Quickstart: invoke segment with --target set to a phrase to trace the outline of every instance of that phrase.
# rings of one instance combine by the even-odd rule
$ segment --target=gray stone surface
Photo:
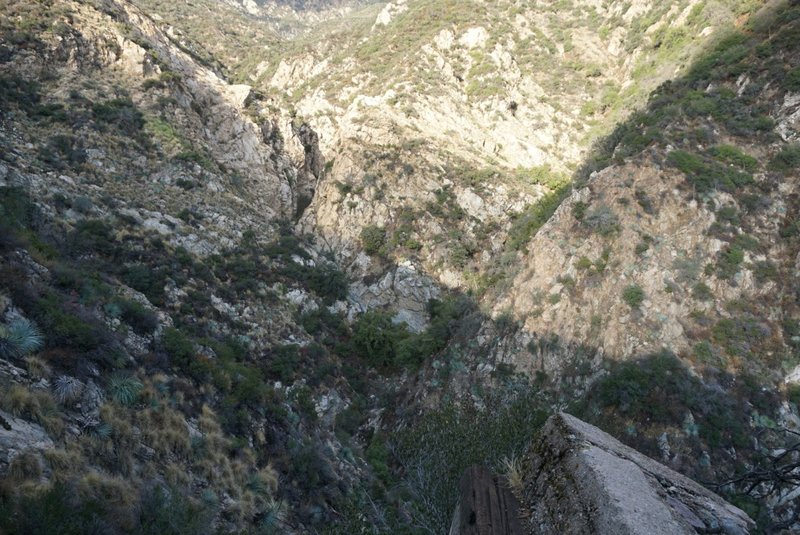
[[[13,459],[21,453],[30,450],[42,451],[54,447],[52,440],[41,426],[15,417],[7,412],[0,410],[0,477],[4,477]]]
[[[749,533],[754,524],[745,513],[695,482],[624,445],[599,429],[570,415],[562,413],[551,417],[524,462],[525,480],[522,495],[523,522],[526,532],[534,534],[554,534],[575,533],[619,535],[683,534],[716,532],[736,535]]]

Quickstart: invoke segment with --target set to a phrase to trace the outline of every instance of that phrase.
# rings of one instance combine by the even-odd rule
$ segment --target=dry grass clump
[[[52,436],[61,436],[64,430],[64,422],[60,415],[55,401],[49,392],[42,390],[36,390],[32,391],[21,385],[15,384],[8,388],[0,397],[0,408],[18,417],[40,424]]]

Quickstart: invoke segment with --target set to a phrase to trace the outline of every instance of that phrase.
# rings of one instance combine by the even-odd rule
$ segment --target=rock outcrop
[[[15,417],[10,414],[0,410],[0,477],[5,477],[10,465],[17,456],[28,451],[40,451],[52,448],[54,445],[52,440],[41,426]]]
[[[532,448],[524,464],[525,482],[520,490],[525,529],[528,533],[545,534],[580,533],[609,534],[674,534],[721,533],[736,535],[749,533],[754,524],[745,513],[695,482],[624,445],[599,429],[564,412],[551,417],[543,428],[540,439]]]

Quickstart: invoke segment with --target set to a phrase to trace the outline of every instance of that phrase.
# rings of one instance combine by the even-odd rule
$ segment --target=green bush
[[[588,207],[586,203],[582,201],[576,201],[572,208],[572,214],[575,219],[579,221],[583,220],[585,216],[587,208]]]
[[[151,333],[158,327],[159,323],[156,313],[138,302],[129,299],[117,298],[109,304],[119,310],[119,316],[122,320],[133,328],[134,332],[143,335]]]
[[[769,169],[775,171],[787,174],[800,167],[800,144],[786,145],[773,157],[769,164]]]
[[[737,245],[732,244],[720,252],[717,259],[716,272],[719,277],[725,279],[729,279],[735,276],[739,271],[744,258],[744,252],[742,248]]]
[[[702,363],[706,364],[710,364],[714,362],[714,353],[713,346],[707,341],[703,340],[703,341],[696,343],[693,347],[693,353],[695,357]]]
[[[788,72],[787,73],[784,80],[784,84],[787,90],[795,92],[800,90],[800,67],[796,67]]]
[[[103,102],[97,102],[92,105],[92,112],[97,125],[102,130],[107,131],[110,126],[116,127],[121,134],[128,136],[132,136],[140,132],[145,124],[144,116],[130,99],[119,98]]]
[[[718,189],[729,192],[753,183],[752,175],[722,165],[717,162],[704,160],[701,156],[681,150],[674,150],[669,153],[666,161],[670,165],[677,168],[685,174],[690,185],[699,193],[707,193]]]
[[[65,308],[59,296],[51,292],[44,295],[35,302],[33,306],[34,315],[38,323],[42,326],[48,346],[53,347],[64,346],[81,351],[90,351],[97,348],[101,342],[101,334],[99,329],[88,320],[83,319],[83,314],[77,314],[78,310]]]
[[[746,406],[749,396],[738,393],[728,393],[706,385],[696,377],[671,352],[664,351],[638,360],[628,361],[614,366],[608,375],[593,385],[586,397],[574,407],[575,412],[586,419],[600,424],[604,429],[633,441],[631,426],[644,430],[654,425],[681,427],[688,410],[694,415],[700,436],[711,448],[729,447],[746,448],[750,443],[750,411]],[[652,456],[658,453],[656,440],[636,443],[637,447]],[[599,414],[603,414],[601,422],[597,422]]]
[[[384,247],[386,243],[386,229],[374,225],[370,225],[362,229],[360,237],[362,246],[367,254],[372,255],[382,254],[385,252]]]
[[[472,310],[474,306],[468,298],[460,297],[441,300],[432,299],[428,304],[428,312],[431,318],[428,328],[420,333],[413,333],[407,330],[405,324],[395,324],[388,312],[372,311],[363,314],[354,325],[351,341],[355,352],[373,366],[379,369],[388,370],[400,368],[415,369],[427,358],[443,349],[451,338],[455,336],[470,337],[466,333],[469,329],[462,321]]]
[[[718,145],[710,148],[709,153],[717,159],[725,163],[731,164],[741,168],[746,171],[753,172],[758,168],[758,162],[755,158],[744,153],[736,147],[729,145]]]
[[[38,211],[36,206],[32,201],[28,193],[21,188],[15,187],[0,187],[0,224],[9,226],[17,229],[28,228],[32,225]]]
[[[167,278],[163,270],[153,268],[144,264],[130,264],[122,267],[120,275],[122,280],[125,284],[138,291],[143,293],[153,304],[158,305],[162,304],[165,292],[164,287],[167,281]]]
[[[61,483],[57,483],[44,492],[0,500],[0,531],[6,533],[29,534],[44,534],[83,535],[91,532],[102,522],[101,518],[105,512],[104,506],[94,501],[82,502],[77,501],[75,494]]]
[[[102,220],[98,219],[85,219],[78,222],[70,237],[72,246],[76,252],[83,253],[92,253],[104,255],[112,255],[116,250],[114,230],[109,224]]]
[[[728,354],[736,356],[750,356],[756,348],[765,342],[771,330],[764,324],[755,318],[745,314],[741,314],[734,317],[720,319],[713,328],[713,335],[714,341],[726,349]]]
[[[626,287],[623,291],[622,296],[624,301],[633,309],[637,308],[641,305],[645,298],[645,294],[643,289],[639,285],[634,284]]]
[[[515,217],[510,230],[507,245],[510,250],[520,250],[524,248],[536,232],[546,223],[570,191],[570,185],[565,185],[545,195],[535,203],[528,206],[522,213]]]
[[[408,331],[403,327],[394,324],[389,313],[378,311],[371,311],[362,314],[353,326],[352,342],[357,354],[366,360],[371,366],[384,369],[394,366],[396,362],[396,353],[399,342],[408,336]]]
[[[773,263],[769,261],[758,261],[751,268],[755,277],[757,282],[764,283],[770,280],[779,280],[779,274],[777,266]]]
[[[178,329],[170,327],[164,330],[162,338],[162,345],[171,362],[172,363],[182,368],[188,367],[195,356],[195,350],[194,343],[183,332]]]
[[[297,368],[300,362],[299,346],[295,344],[276,346],[273,350],[269,360],[268,369],[269,373],[275,376],[283,382],[288,383],[296,377],[302,371]]]
[[[702,282],[698,282],[693,286],[692,291],[693,296],[697,299],[703,301],[708,301],[713,299],[713,294],[709,286]]]
[[[336,265],[332,263],[320,263],[313,267],[306,267],[301,270],[301,279],[307,286],[311,290],[323,299],[327,305],[332,305],[335,301],[347,298],[348,284],[348,280],[344,272]]]

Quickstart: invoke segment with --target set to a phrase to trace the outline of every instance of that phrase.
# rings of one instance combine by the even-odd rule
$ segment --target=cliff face
[[[794,350],[787,324],[795,321],[796,312],[792,299],[797,250],[793,231],[798,169],[781,164],[787,155],[796,153],[798,135],[796,86],[785,79],[785,67],[773,69],[763,63],[757,51],[771,46],[771,61],[781,63],[795,56],[795,21],[776,18],[769,8],[751,22],[755,31],[733,34],[686,75],[655,91],[648,109],[621,126],[594,162],[603,161],[585,176],[531,240],[513,282],[492,304],[495,317],[507,313],[520,322],[521,330],[505,343],[517,348],[529,345],[530,353],[515,360],[522,367],[536,360],[542,371],[558,375],[559,362],[540,355],[531,340],[549,337],[567,345],[586,347],[591,354],[614,359],[655,352],[665,347],[698,365],[763,373]],[[733,61],[726,58],[734,41],[740,52]],[[766,31],[767,27],[783,36],[773,40]]]
[[[333,24],[310,34],[303,46],[284,54],[274,70],[267,70],[253,82],[283,96],[285,103],[312,124],[331,163],[328,177],[303,221],[304,227],[338,246],[345,262],[353,261],[365,227],[374,226],[387,230],[386,254],[396,261],[410,260],[437,281],[449,287],[482,292],[502,276],[526,230],[510,223],[559,193],[593,141],[659,83],[685,66],[707,41],[718,34],[735,13],[718,5],[700,6],[695,2],[654,5],[645,3],[615,2],[587,7],[572,4],[561,10],[548,3],[520,6],[512,2],[486,3],[397,2],[388,4],[375,16],[376,8],[365,9],[347,28]]]
[[[0,28],[0,439],[0,525],[14,532],[42,532],[67,521],[123,533],[147,525],[174,526],[173,509],[191,534],[221,531],[440,533],[448,526],[459,472],[475,462],[513,466],[543,419],[537,415],[565,406],[678,471],[716,482],[789,447],[797,418],[798,275],[798,2],[769,2],[757,17],[755,3],[722,1],[628,2],[268,2],[51,0],[4,2]],[[796,527],[796,495],[764,484],[742,505],[761,520]],[[22,514],[50,502],[67,517]],[[653,487],[672,515],[685,510]],[[715,529],[693,504],[683,504],[710,529]],[[618,450],[594,443],[593,455]]]

